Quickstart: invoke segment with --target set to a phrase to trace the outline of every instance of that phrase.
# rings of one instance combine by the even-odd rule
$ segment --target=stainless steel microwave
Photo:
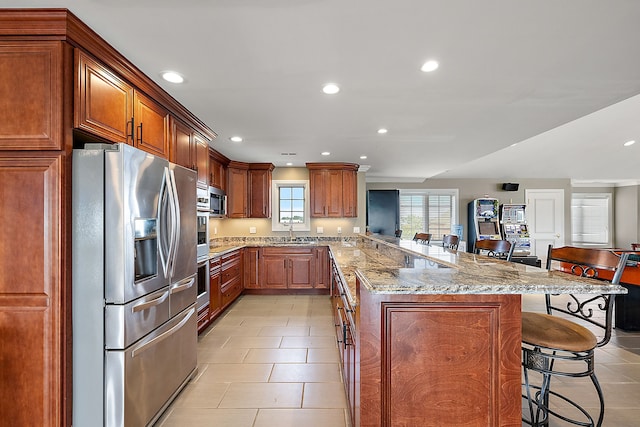
[[[209,186],[209,197],[210,209],[209,209],[211,217],[225,217],[227,213],[227,197],[224,191],[215,187]]]

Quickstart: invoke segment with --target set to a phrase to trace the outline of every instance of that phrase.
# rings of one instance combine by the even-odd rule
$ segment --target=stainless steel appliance
[[[210,286],[209,267],[209,262],[207,258],[198,260],[197,269],[197,307],[198,311],[203,308],[209,305],[210,301],[210,297],[209,290]]]
[[[144,426],[153,423],[195,372],[197,360],[196,261],[196,173],[124,144],[87,144],[84,149],[73,151],[73,222],[72,231],[73,253],[72,306],[73,326],[73,426]]]
[[[224,191],[215,187],[209,186],[209,205],[210,216],[215,217],[222,217],[226,216],[227,212],[227,197]]]
[[[208,211],[202,211],[198,210],[196,219],[197,223],[197,258],[199,259],[208,258],[209,252],[209,215]]]

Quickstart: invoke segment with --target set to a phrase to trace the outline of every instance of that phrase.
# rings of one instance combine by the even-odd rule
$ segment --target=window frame
[[[287,232],[291,230],[294,231],[311,231],[310,214],[310,201],[309,180],[272,180],[272,231],[280,231]],[[284,224],[280,222],[280,187],[304,187],[304,219],[303,223]]]
[[[402,206],[401,199],[404,196],[421,196],[425,199],[423,217],[427,226],[429,222],[428,211],[428,196],[436,196],[447,195],[453,198],[451,205],[451,215],[450,219],[452,228],[455,224],[459,224],[459,189],[455,189],[400,189],[399,200],[399,208]],[[413,235],[403,233],[402,239],[409,240],[413,239]],[[434,235],[432,241],[441,241],[442,235]],[[423,230],[421,231],[433,234],[431,230]],[[400,223],[402,223],[402,217],[400,213]],[[451,233],[453,231],[449,230],[447,234]]]
[[[600,247],[605,248],[613,246],[613,194],[609,192],[601,192],[587,193],[575,192],[571,194],[571,245],[579,247],[587,247],[596,248]],[[586,199],[591,199],[606,200],[607,204],[606,233],[606,242],[586,241],[575,241],[574,236],[579,233],[575,232],[577,224],[577,221],[575,221],[576,215],[574,211],[577,207],[573,201],[577,199],[583,200]],[[579,234],[583,236],[589,233],[585,233],[584,227]]]

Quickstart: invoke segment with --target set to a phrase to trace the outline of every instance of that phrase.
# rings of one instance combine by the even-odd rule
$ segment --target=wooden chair
[[[640,243],[633,243],[632,242],[631,247],[633,251],[637,251],[640,250]]]
[[[426,233],[416,233],[414,236],[413,240],[417,242],[422,244],[429,245],[432,237],[432,234]]]
[[[399,229],[395,231],[395,237],[397,238],[401,238],[403,230]]]
[[[455,235],[443,235],[442,244],[443,247],[451,249],[456,250],[458,249],[459,241],[459,236]]]
[[[614,296],[603,294],[593,294],[583,297],[576,295],[569,295],[569,301],[564,297],[546,294],[546,313],[522,312],[523,366],[524,370],[525,392],[523,396],[528,401],[529,421],[523,417],[524,422],[533,426],[548,425],[548,416],[554,416],[572,424],[584,426],[601,426],[604,416],[604,400],[602,391],[594,371],[595,359],[595,348],[603,346],[609,341],[611,334]],[[547,270],[555,269],[583,277],[598,278],[598,271],[609,271],[614,273],[611,283],[618,284],[628,259],[628,253],[617,254],[611,250],[568,247],[552,248],[548,249]],[[576,378],[589,377],[596,390],[599,400],[600,412],[597,421],[581,406],[569,398],[551,390],[551,376],[571,377]],[[574,407],[584,420],[572,419],[559,412],[559,408],[550,408],[549,403],[551,395]],[[529,380],[530,371],[539,372],[542,377],[541,386],[532,385]],[[598,337],[590,329],[601,331]],[[557,361],[559,366],[554,366]]]
[[[480,254],[482,251],[486,251],[486,255],[492,257],[503,259],[510,261],[512,257],[515,245],[510,242],[506,240],[496,240],[485,239],[481,240],[476,240],[474,247],[476,254]]]

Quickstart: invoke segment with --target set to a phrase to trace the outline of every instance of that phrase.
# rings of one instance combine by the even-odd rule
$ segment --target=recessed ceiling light
[[[433,60],[429,60],[424,63],[421,68],[421,71],[426,72],[431,72],[435,70],[439,67],[439,63],[437,61]]]
[[[337,94],[340,90],[340,89],[336,84],[332,83],[328,83],[323,86],[323,89],[322,89],[325,94]]]
[[[173,83],[183,83],[184,81],[184,77],[178,73],[176,72],[171,71],[167,71],[162,73],[162,78],[167,81]]]
[[[385,128],[381,128],[376,131],[380,134],[385,134],[389,131]]]
[[[360,159],[364,159],[362,160],[367,159],[367,156],[366,155],[362,155],[361,157],[360,155]]]
[[[286,166],[291,166],[294,164],[292,162],[288,162],[287,161]]]
[[[630,146],[634,144],[635,144],[636,141],[635,140],[631,140],[626,142],[622,145],[626,146]]]
[[[233,136],[229,138],[232,142],[242,142],[243,140],[243,138],[239,136]]]
[[[326,151],[321,153],[323,156],[329,156],[330,154],[331,153]]]

